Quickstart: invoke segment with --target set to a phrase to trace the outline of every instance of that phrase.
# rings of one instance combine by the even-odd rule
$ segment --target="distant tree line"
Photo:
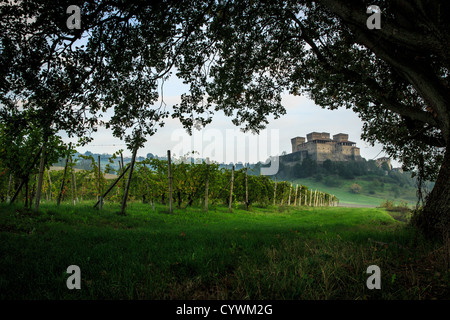
[[[387,163],[377,164],[375,160],[367,160],[347,162],[326,160],[320,164],[308,157],[301,162],[293,164],[281,161],[279,162],[279,170],[276,176],[279,179],[284,179],[289,180],[305,178],[314,178],[318,181],[320,181],[329,186],[338,186],[340,179],[352,180],[358,177],[363,177],[373,180],[375,184],[392,183],[399,185],[401,187],[415,187],[415,180],[408,171],[404,173],[390,169]]]

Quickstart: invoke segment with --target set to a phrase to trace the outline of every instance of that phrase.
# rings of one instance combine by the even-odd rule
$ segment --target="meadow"
[[[106,203],[102,210],[92,209],[93,202],[84,202],[75,206],[64,202],[58,207],[53,203],[42,203],[40,212],[35,212],[17,205],[0,204],[0,299],[127,299],[146,299],[157,300],[176,299],[273,300],[378,299],[446,299],[450,298],[447,246],[425,240],[404,222],[396,220],[383,208],[301,207],[251,207],[249,211],[237,206],[231,214],[224,206],[211,206],[207,213],[200,208],[175,209],[170,215],[166,206],[158,205],[154,209],[148,204],[130,202],[125,216],[118,215],[119,204]],[[65,270],[71,265],[79,265],[81,272],[81,290],[69,290],[65,284],[69,276]],[[381,271],[381,289],[367,289],[366,282],[369,276],[366,269],[371,265],[378,265]]]

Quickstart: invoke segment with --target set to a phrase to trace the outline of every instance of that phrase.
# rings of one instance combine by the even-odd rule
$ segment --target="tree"
[[[171,117],[178,118],[190,133],[193,123],[209,124],[214,111],[221,111],[232,118],[233,124],[258,131],[264,128],[270,114],[277,118],[285,114],[280,95],[287,90],[293,94],[307,93],[319,106],[330,109],[351,108],[364,122],[362,137],[372,143],[381,141],[387,154],[402,161],[405,169],[416,170],[421,179],[436,179],[435,186],[428,196],[422,213],[416,220],[418,226],[428,235],[440,235],[450,227],[450,155],[447,148],[450,142],[449,81],[449,57],[450,27],[444,14],[450,11],[450,3],[442,0],[428,1],[377,1],[382,16],[381,29],[367,28],[367,8],[374,3],[367,0],[350,1],[328,0],[317,2],[305,0],[271,1],[168,1],[151,3],[134,0],[116,1],[92,1],[83,4],[81,29],[68,35],[55,27],[48,32],[56,39],[68,39],[69,43],[81,35],[90,33],[85,50],[77,51],[82,58],[76,68],[83,75],[89,73],[90,88],[96,88],[88,100],[93,101],[97,98],[101,101],[96,110],[107,105],[108,91],[119,115],[131,109],[121,126],[138,116],[151,117],[148,101],[140,101],[131,93],[133,103],[127,104],[127,92],[145,89],[144,83],[153,84],[142,95],[153,100],[158,89],[153,80],[162,82],[172,70],[189,86],[189,93],[182,95],[181,103],[175,106]],[[69,2],[61,1],[57,6],[37,1],[22,1],[23,11],[36,7],[44,18],[61,21],[59,10]],[[9,45],[2,64],[8,72],[8,63],[14,56],[15,45]],[[8,44],[8,37],[2,37],[2,47]],[[116,87],[124,79],[123,92]],[[9,6],[1,6],[2,12],[6,12]],[[68,83],[74,87],[81,81]],[[20,26],[22,19],[14,22]]]
[[[7,168],[8,172],[21,182],[18,187],[25,185],[26,190],[32,173],[37,174],[37,165],[41,153],[45,152],[45,158],[52,162],[56,162],[58,158],[64,154],[66,148],[60,137],[56,136],[49,136],[46,146],[48,147],[43,151],[42,145],[42,128],[31,123],[24,125],[20,124],[27,120],[22,113],[21,115],[12,115],[9,122],[0,123],[0,162],[4,168]],[[15,196],[12,197],[11,202],[14,202],[21,188],[15,191]],[[29,196],[27,191],[25,197]],[[48,170],[48,164],[45,164]]]

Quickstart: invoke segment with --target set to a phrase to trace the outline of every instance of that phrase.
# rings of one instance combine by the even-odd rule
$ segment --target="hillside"
[[[416,189],[411,186],[405,186],[401,187],[398,183],[387,181],[381,182],[377,179],[370,176],[364,176],[355,178],[350,180],[344,179],[334,176],[324,176],[319,182],[317,178],[308,178],[291,180],[295,184],[301,184],[314,189],[316,188],[320,190],[334,195],[339,198],[340,205],[355,205],[376,207],[386,200],[392,200],[396,202],[406,202],[410,205],[415,205],[417,200],[416,195]],[[355,193],[351,188],[354,183],[362,187],[360,193]],[[333,179],[333,186],[328,183],[329,179]]]
[[[332,194],[339,198],[340,204],[368,206],[379,206],[384,200],[391,200],[397,202],[406,202],[410,205],[415,205],[417,201],[417,179],[409,172],[404,172],[398,169],[394,170],[386,166],[378,166],[374,160],[353,162],[333,162],[328,160],[320,164],[310,159],[306,159],[301,163],[280,163],[280,169],[277,175],[277,180],[287,180],[296,184],[300,184]],[[424,191],[432,189],[433,182],[426,182],[423,188]]]

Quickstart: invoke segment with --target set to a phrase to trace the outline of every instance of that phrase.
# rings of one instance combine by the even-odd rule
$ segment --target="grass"
[[[278,299],[446,299],[450,298],[448,263],[444,258],[442,245],[427,242],[404,223],[396,220],[382,208],[312,208],[274,207],[264,208],[252,207],[251,212],[236,208],[232,214],[224,207],[213,207],[206,213],[199,208],[175,209],[174,214],[167,214],[166,207],[158,206],[154,212],[148,204],[129,203],[126,216],[117,215],[119,205],[106,204],[101,212],[92,208],[93,203],[86,202],[75,207],[64,203],[58,208],[53,204],[43,204],[41,212],[37,213],[15,206],[0,205],[0,299]],[[382,290],[369,290],[366,286],[368,265],[379,265],[382,273]],[[81,268],[81,290],[67,290],[67,266],[75,264]]]

